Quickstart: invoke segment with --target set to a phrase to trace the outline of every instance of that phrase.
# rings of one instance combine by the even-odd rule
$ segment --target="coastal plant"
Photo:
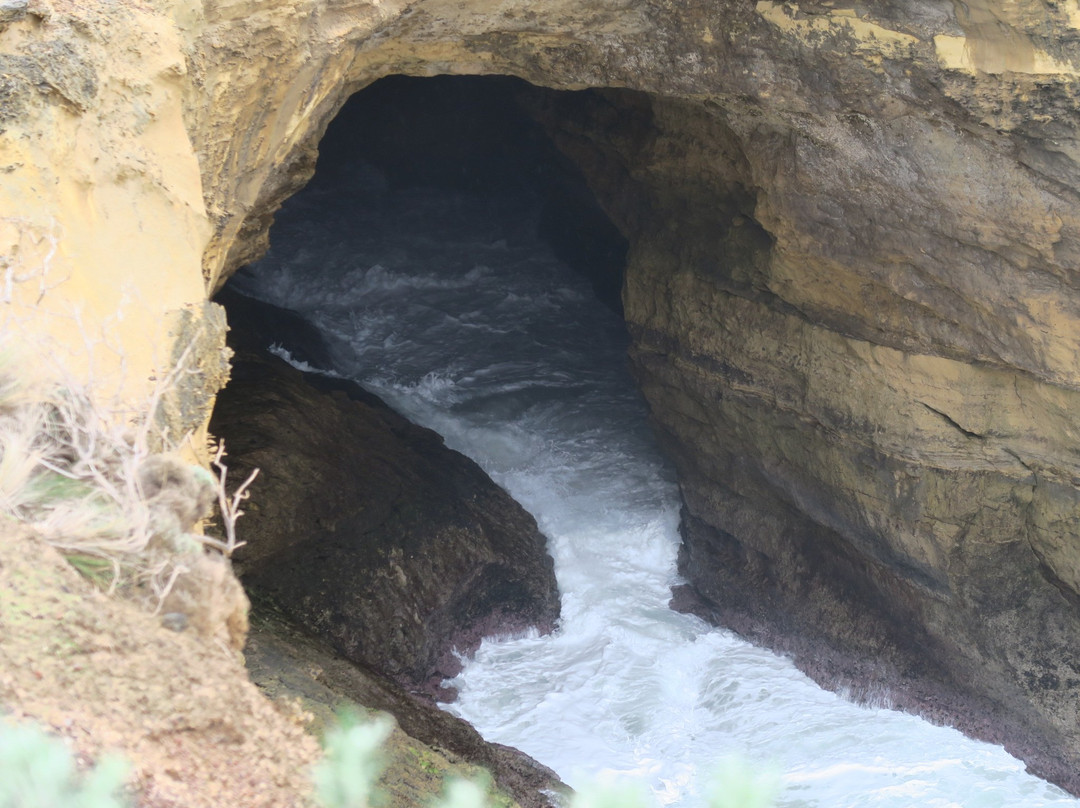
[[[743,760],[737,757],[724,760],[714,773],[712,784],[708,793],[708,808],[771,808],[780,792],[780,773],[769,767],[756,771]]]
[[[490,803],[488,797],[488,789],[480,783],[475,781],[457,778],[449,781],[446,786],[443,798],[439,804],[438,808],[490,808]]]
[[[105,758],[83,775],[78,771],[70,752],[61,740],[49,735],[36,726],[0,722],[0,808],[124,808],[129,803],[120,795],[129,769],[120,758]]]
[[[381,747],[392,731],[394,725],[390,719],[383,718],[368,722],[362,721],[356,713],[350,711],[340,715],[338,725],[329,731],[324,738],[324,758],[314,769],[312,775],[317,801],[325,808],[367,808],[377,804],[377,781],[385,765]]]
[[[311,770],[316,800],[322,808],[374,808],[384,801],[377,783],[387,763],[382,747],[394,728],[394,721],[386,715],[366,722],[357,712],[350,710],[339,714],[337,725],[327,732],[323,740],[324,758]],[[492,808],[488,795],[490,790],[481,782],[455,778],[447,783],[443,798],[431,808]]]
[[[370,722],[362,722],[356,713],[346,713],[339,720],[339,724],[328,732],[324,741],[325,758],[313,769],[316,798],[321,808],[373,808],[381,804],[382,796],[377,783],[385,765],[382,745],[393,729],[393,722],[385,716]],[[707,808],[772,808],[779,791],[779,775],[771,770],[755,771],[740,759],[730,759],[719,767],[706,798]],[[641,783],[625,782],[593,782],[577,791],[571,799],[568,808],[652,808],[652,802]],[[447,782],[443,796],[430,808],[492,808],[489,784],[457,778]]]
[[[66,556],[79,571],[111,592],[123,586],[160,606],[180,576],[198,564],[207,547],[228,556],[238,545],[234,526],[251,477],[230,496],[225,489],[224,448],[218,447],[212,472],[181,459],[181,441],[173,441],[155,424],[159,403],[187,362],[187,353],[182,354],[173,373],[163,374],[148,401],[131,410],[104,405],[83,385],[34,379],[9,345],[0,346],[0,514],[26,525]],[[198,534],[196,526],[218,502],[225,536],[220,539]]]

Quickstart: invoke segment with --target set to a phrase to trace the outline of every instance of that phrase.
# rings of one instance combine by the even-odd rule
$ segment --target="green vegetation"
[[[117,793],[122,789],[127,771],[127,765],[115,758],[106,759],[84,775],[78,774],[70,753],[62,741],[31,725],[18,726],[0,722],[0,808],[123,808],[128,802]]]
[[[383,718],[363,724],[353,712],[341,716],[340,724],[328,733],[324,741],[325,759],[314,768],[312,776],[318,801],[328,808],[366,808],[374,804],[377,780],[384,767],[381,751],[382,745],[393,729],[393,721]]]
[[[363,724],[355,714],[346,714],[336,728],[327,733],[325,741],[325,757],[313,773],[317,799],[323,808],[377,808],[381,803],[377,782],[384,766],[380,747],[392,730],[392,722],[384,718]],[[779,790],[779,778],[774,772],[754,773],[744,763],[732,760],[720,769],[707,800],[708,808],[771,808]],[[575,793],[569,808],[651,808],[653,803],[645,788],[635,783],[596,784]],[[443,799],[434,808],[493,808],[490,783],[456,779],[447,782]]]

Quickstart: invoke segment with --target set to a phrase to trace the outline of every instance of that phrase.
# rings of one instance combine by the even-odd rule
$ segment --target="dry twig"
[[[239,505],[250,496],[249,487],[259,473],[259,469],[254,469],[244,482],[234,491],[231,499],[227,492],[227,477],[228,467],[222,462],[225,455],[224,441],[220,441],[217,446],[211,465],[218,470],[217,481],[218,502],[221,511],[223,526],[226,536],[226,542],[213,542],[210,546],[217,546],[226,556],[230,556],[234,551],[245,544],[236,539],[236,521],[244,512]]]

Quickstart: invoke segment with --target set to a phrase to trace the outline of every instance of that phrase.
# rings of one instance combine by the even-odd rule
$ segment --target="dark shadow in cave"
[[[526,112],[521,99],[538,94],[571,95],[534,87],[519,79],[503,76],[440,76],[425,78],[390,75],[354,95],[334,119],[321,142],[316,177],[332,173],[361,159],[382,171],[391,190],[415,187],[434,187],[477,194],[510,192],[534,195],[542,202],[537,234],[550,245],[558,258],[589,279],[599,299],[621,314],[621,290],[628,243],[598,204],[578,168],[553,145],[541,126]]]

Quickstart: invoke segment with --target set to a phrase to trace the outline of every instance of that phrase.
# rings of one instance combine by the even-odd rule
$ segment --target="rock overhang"
[[[900,3],[871,9],[808,3],[548,3],[431,2],[262,2],[150,7],[109,19],[93,4],[40,3],[21,19],[0,21],[8,79],[29,64],[42,41],[69,42],[96,74],[116,76],[93,93],[64,79],[8,84],[29,110],[5,131],[5,205],[64,227],[64,248],[54,265],[87,276],[89,287],[48,289],[47,305],[119,290],[98,245],[156,242],[138,282],[178,294],[146,294],[139,314],[154,324],[198,305],[232,270],[261,253],[276,206],[310,177],[321,134],[351,93],[388,74],[503,74],[561,91],[597,87],[589,102],[542,99],[532,111],[630,242],[623,298],[639,378],[679,467],[700,544],[755,560],[778,582],[777,610],[805,602],[798,575],[818,547],[833,547],[836,564],[881,596],[883,627],[912,620],[951,649],[955,677],[1009,711],[1018,736],[1044,738],[1013,747],[1075,791],[1067,763],[1077,758],[1073,664],[1080,528],[1077,523],[1078,253],[1077,20],[1064,4],[980,2],[961,6]],[[70,185],[63,143],[107,144],[126,167],[80,178],[90,193],[45,193],[45,173]],[[52,243],[20,225],[22,214],[6,217],[8,255]],[[725,571],[704,564],[689,577],[706,596]],[[819,629],[825,643],[851,639],[823,624],[837,617],[824,594]],[[168,52],[163,60],[117,61],[121,42],[135,38],[131,53]],[[133,345],[147,329],[129,320],[116,339]],[[981,665],[1001,675],[972,684],[964,665]],[[175,213],[164,231],[148,225],[147,210]],[[1038,645],[1037,663],[1019,653],[1028,642]],[[197,166],[202,198],[190,193]]]

